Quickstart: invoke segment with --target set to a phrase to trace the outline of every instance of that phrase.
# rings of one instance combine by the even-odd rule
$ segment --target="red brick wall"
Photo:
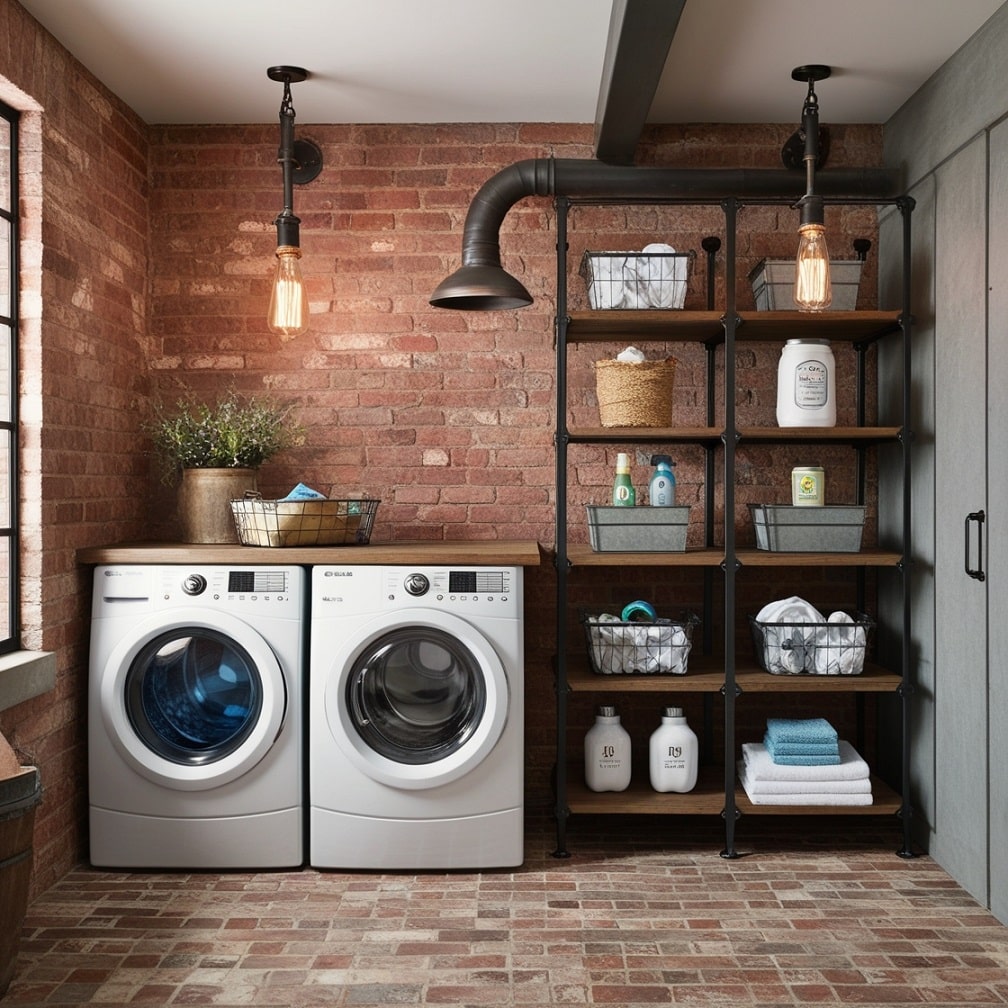
[[[136,405],[147,397],[148,154],[145,127],[12,1],[0,0],[0,68],[7,102],[21,109],[42,108],[25,116],[21,132],[23,248],[20,405],[22,420],[22,614],[25,647],[55,652],[57,665],[56,691],[0,713],[0,729],[40,770],[45,795],[36,815],[33,891],[43,890],[83,857],[86,804],[85,701],[90,589],[86,572],[74,560],[78,547],[142,535],[144,503],[150,492]]]
[[[502,261],[536,297],[532,307],[513,312],[463,313],[431,309],[427,300],[438,283],[459,265],[462,222],[473,194],[495,171],[528,156],[591,157],[589,125],[299,126],[297,134],[319,143],[325,164],[317,180],[294,191],[313,312],[311,332],[286,342],[270,336],[264,325],[281,193],[275,127],[168,127],[152,130],[152,332],[157,344],[154,384],[167,399],[183,383],[208,393],[225,383],[295,401],[308,431],[306,444],[263,468],[260,482],[267,493],[284,493],[299,478],[329,493],[367,492],[383,499],[374,536],[377,540],[534,538],[553,545],[555,212],[550,198],[524,198],[506,217],[502,231]],[[576,272],[584,248],[637,248],[656,239],[699,251],[702,236],[722,231],[722,213],[714,208],[575,210],[569,235],[572,307],[584,306],[584,287]],[[553,749],[553,699],[550,663],[554,636],[553,571],[548,563],[527,576],[528,787],[533,800],[545,800]],[[682,167],[775,167],[791,126],[687,127],[650,130],[642,147],[642,163]],[[791,258],[796,244],[797,213],[787,208],[746,208],[740,218],[739,306],[753,305],[745,274],[762,257]],[[777,347],[740,349],[739,423],[774,424]],[[570,498],[575,537],[586,538],[579,507],[609,494],[614,451],[578,448]],[[745,502],[781,494],[792,465],[763,448],[747,457],[737,520],[746,521]],[[704,367],[700,348],[676,346],[681,362],[674,395],[679,423],[703,424]],[[874,127],[833,127],[831,165],[878,165],[881,133]],[[835,257],[852,257],[851,239],[876,236],[873,210],[829,209],[830,244]],[[571,379],[572,418],[583,423],[598,422],[591,369],[598,347],[576,359]],[[702,457],[684,448],[678,471],[682,499],[701,500]],[[616,599],[646,590],[639,576],[608,578],[604,589]],[[849,456],[832,465],[838,501],[852,487]],[[705,307],[702,271],[696,270],[687,307]],[[700,588],[654,587],[699,607]],[[862,287],[861,306],[874,306],[874,256]],[[639,484],[647,478],[646,452],[634,472]],[[573,734],[584,732],[586,712],[575,712]],[[843,364],[841,384],[850,385],[850,362]],[[719,296],[723,297],[723,267],[718,269]],[[842,407],[850,423],[853,397]],[[159,517],[170,532],[170,510]],[[756,594],[778,587],[753,584]],[[693,542],[701,532],[697,508]],[[576,591],[590,598],[591,583]]]
[[[41,293],[41,311],[24,332],[26,643],[57,652],[57,692],[0,714],[0,729],[40,763],[47,794],[37,822],[34,891],[47,887],[85,854],[85,721],[89,580],[74,558],[79,547],[173,534],[172,494],[159,485],[141,428],[152,398],[171,399],[183,385],[208,394],[227,385],[294,401],[307,431],[306,443],[263,468],[263,491],[281,494],[300,478],[327,492],[367,491],[383,498],[375,540],[533,538],[552,545],[554,384],[553,334],[554,212],[549,199],[525,199],[508,214],[501,232],[504,263],[536,297],[534,306],[517,312],[471,314],[432,310],[428,295],[459,262],[462,223],[473,192],[498,169],[528,156],[590,157],[591,125],[297,126],[297,133],[321,144],[326,162],[318,180],[294,192],[314,318],[309,334],[287,342],[269,335],[264,323],[281,198],[276,126],[146,128],[10,0],[0,0],[0,73],[41,106],[41,192],[26,193],[27,232],[44,250],[25,262],[27,288]],[[545,801],[552,747],[553,570],[548,562],[526,576],[529,799]],[[688,127],[651,130],[642,147],[643,164],[775,167],[788,127]],[[671,222],[634,216],[570,236],[572,272],[585,245],[660,237],[691,249],[717,222],[683,212]],[[760,257],[792,255],[796,221],[790,211],[745,211],[740,276]],[[738,395],[752,419],[773,415],[774,354],[744,360],[750,380]],[[878,164],[879,128],[834,128],[832,164]],[[875,233],[870,214],[831,211],[828,222],[837,255],[858,235]],[[674,397],[685,419],[701,400],[702,373],[686,349]],[[579,467],[579,493],[606,495],[613,460],[602,452]],[[594,408],[588,367],[573,378],[579,411]],[[621,573],[605,588],[614,596],[652,587]],[[683,457],[679,475],[684,494],[697,493],[696,461]],[[695,606],[696,585],[679,583],[671,588]],[[753,479],[757,483],[774,460],[756,460]],[[588,583],[578,588],[579,601],[598,591]],[[870,269],[864,305],[876,292]]]

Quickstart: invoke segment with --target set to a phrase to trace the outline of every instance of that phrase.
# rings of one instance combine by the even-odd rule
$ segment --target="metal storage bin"
[[[793,299],[795,279],[795,262],[791,260],[774,260],[764,259],[748,274],[758,311],[775,310],[799,310]],[[862,260],[830,260],[830,269],[832,296],[831,310],[855,310],[856,306],[862,265]]]
[[[755,530],[757,549],[781,552],[855,552],[860,551],[866,507],[859,505],[796,506],[791,505],[749,504]]]
[[[691,265],[695,256],[693,252],[679,253],[616,251],[585,251],[579,271],[587,283],[589,304],[592,309],[683,309]]]
[[[689,505],[674,505],[666,507],[639,506],[631,507],[587,505],[586,507],[590,545],[597,552],[685,552],[690,509]]]
[[[581,617],[586,633],[589,660],[594,673],[602,675],[623,674],[658,674],[679,675],[686,674],[691,647],[693,628],[700,621],[694,614],[685,614],[681,620],[657,619],[652,622],[627,622],[609,614],[584,612]]]
[[[869,635],[875,624],[868,615],[858,613],[852,617],[853,623],[814,623],[760,622],[753,616],[749,617],[756,661],[763,670],[775,675],[789,675],[808,674],[833,676],[838,675],[859,675],[863,670]]]

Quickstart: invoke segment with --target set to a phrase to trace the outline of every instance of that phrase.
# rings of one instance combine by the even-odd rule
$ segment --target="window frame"
[[[7,654],[20,649],[20,587],[19,470],[18,432],[19,428],[19,376],[18,364],[20,279],[19,148],[18,143],[20,112],[0,100],[0,116],[9,123],[8,187],[10,207],[0,206],[0,219],[6,221],[9,228],[8,269],[8,315],[0,315],[0,323],[9,327],[8,360],[10,419],[0,418],[0,432],[4,432],[9,441],[7,484],[9,524],[0,524],[0,539],[7,540],[7,636],[0,638],[0,654]]]

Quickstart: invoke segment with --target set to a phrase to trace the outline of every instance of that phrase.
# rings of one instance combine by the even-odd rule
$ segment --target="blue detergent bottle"
[[[650,463],[656,467],[649,484],[649,502],[651,506],[671,506],[675,504],[676,488],[676,479],[672,468],[675,464],[669,455],[656,454],[651,457]]]

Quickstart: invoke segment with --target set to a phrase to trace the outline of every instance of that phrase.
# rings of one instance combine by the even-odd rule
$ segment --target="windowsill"
[[[55,654],[51,652],[19,651],[0,656],[0,710],[4,710],[50,691],[55,687],[56,673],[56,663]]]

